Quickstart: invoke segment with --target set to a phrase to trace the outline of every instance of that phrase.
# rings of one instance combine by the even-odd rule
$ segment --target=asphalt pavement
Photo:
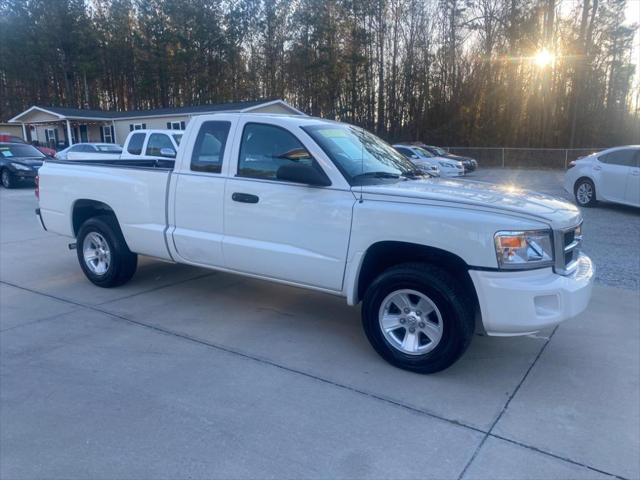
[[[467,354],[450,369],[427,377],[392,368],[373,352],[360,327],[359,310],[332,296],[232,275],[142,258],[134,280],[117,289],[100,289],[87,282],[66,239],[42,231],[33,213],[37,203],[30,188],[0,191],[0,479],[225,478],[430,478],[445,479],[640,478],[640,301],[638,288],[640,213],[635,209],[611,206],[585,211],[585,251],[595,259],[599,274],[588,311],[550,330],[519,338],[475,337]],[[476,180],[510,182],[559,194],[557,172],[482,170],[472,175]]]

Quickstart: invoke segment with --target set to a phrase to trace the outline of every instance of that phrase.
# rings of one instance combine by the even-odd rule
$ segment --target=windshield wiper
[[[416,169],[412,170],[409,170],[402,173],[402,177],[414,179],[420,177],[426,176],[429,174],[428,173],[422,170]]]

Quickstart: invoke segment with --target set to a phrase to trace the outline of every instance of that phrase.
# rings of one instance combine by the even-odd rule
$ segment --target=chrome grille
[[[563,275],[572,274],[576,267],[582,241],[582,221],[579,225],[567,229],[554,231],[555,265],[556,273]]]

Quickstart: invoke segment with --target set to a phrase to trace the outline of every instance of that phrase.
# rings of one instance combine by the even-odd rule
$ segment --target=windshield
[[[46,156],[43,154],[33,146],[25,144],[4,144],[0,146],[0,157],[5,158],[17,157],[18,158],[22,157],[43,158]]]
[[[374,183],[403,176],[415,176],[417,168],[413,163],[388,144],[372,134],[360,128],[344,124],[329,124],[302,127],[302,129],[312,137],[346,177],[350,184]]]
[[[122,149],[120,146],[116,145],[97,145],[96,147],[99,152],[108,153],[122,153]]]
[[[427,158],[431,158],[435,157],[435,155],[428,151],[420,147],[414,147],[414,149],[418,151],[423,157]]]
[[[180,145],[181,137],[182,139],[183,134],[173,134],[173,137],[175,141],[178,146]]]
[[[435,151],[438,156],[442,156],[447,155],[447,152],[443,149],[439,147],[434,147],[430,147],[430,148]]]

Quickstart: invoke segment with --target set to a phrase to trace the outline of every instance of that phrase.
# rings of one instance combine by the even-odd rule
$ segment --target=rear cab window
[[[137,133],[132,135],[129,141],[127,148],[127,153],[134,155],[141,155],[144,142],[146,135],[143,133]]]

